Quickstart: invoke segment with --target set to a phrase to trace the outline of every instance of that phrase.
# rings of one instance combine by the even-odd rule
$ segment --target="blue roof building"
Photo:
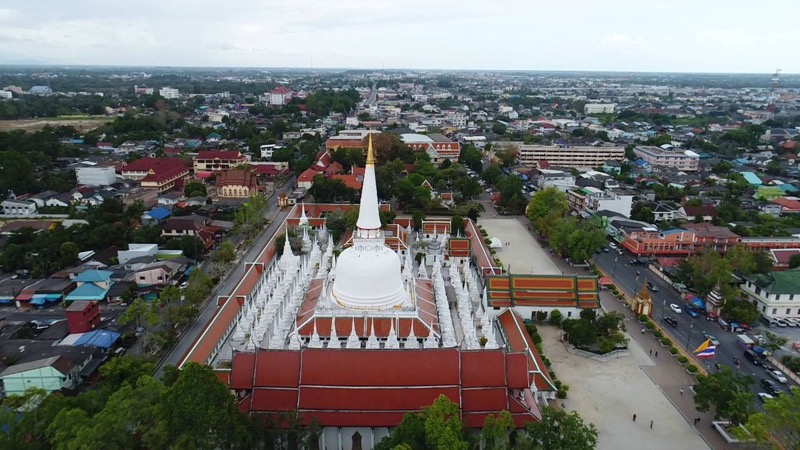
[[[171,212],[169,209],[161,207],[156,207],[151,210],[144,213],[144,216],[153,220],[160,222],[171,216]]]
[[[111,348],[115,342],[119,339],[121,333],[107,330],[93,330],[95,331],[88,332],[82,335],[73,345],[76,346],[95,347],[105,349]]]
[[[113,284],[111,280],[112,271],[96,270],[88,270],[83,272],[73,279],[77,284],[77,288],[71,292],[66,296],[65,301],[69,302],[74,301],[101,301],[105,300],[109,290]]]
[[[741,173],[744,178],[750,185],[755,186],[759,186],[763,184],[762,181],[755,173],[751,172],[741,172]]]

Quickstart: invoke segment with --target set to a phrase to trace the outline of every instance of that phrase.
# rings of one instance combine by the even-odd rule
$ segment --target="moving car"
[[[719,341],[715,338],[716,337],[705,332],[703,332],[704,337],[711,342],[712,345],[719,345]]]
[[[744,355],[746,359],[756,366],[762,366],[763,364],[760,357],[759,358],[758,354],[751,350],[745,350]]]
[[[679,314],[682,312],[680,307],[676,304],[672,303],[674,304],[670,304],[670,309],[677,314]]]
[[[765,401],[771,400],[775,398],[773,395],[763,392],[761,392],[757,394],[759,398],[762,402],[767,402]]]
[[[617,247],[615,243],[611,242],[610,244],[609,242],[609,247],[615,250],[617,249]]]
[[[608,253],[606,252],[610,252],[609,251],[608,247],[604,247],[603,246],[602,251]]]
[[[691,316],[693,318],[695,318],[699,316],[699,311],[694,307],[690,305],[688,305],[685,310],[687,314]]]
[[[669,316],[665,316],[664,319],[664,321],[674,328],[677,328],[678,323],[677,320]]]
[[[773,396],[777,396],[781,394],[781,390],[779,386],[773,381],[769,379],[763,379],[759,382],[765,389],[767,392]]]
[[[652,283],[648,281],[647,283],[647,287],[650,291],[654,292],[658,292],[659,290],[659,288],[655,285]]]
[[[785,375],[780,371],[776,369],[771,369],[773,370],[768,370],[769,375],[779,382],[783,384],[787,384],[789,382],[788,381]]]

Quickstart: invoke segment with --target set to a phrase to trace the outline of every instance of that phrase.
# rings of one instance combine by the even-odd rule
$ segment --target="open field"
[[[100,116],[79,116],[64,116],[33,119],[11,120],[0,120],[0,131],[6,131],[21,130],[34,132],[42,129],[47,125],[54,127],[65,125],[74,127],[79,131],[88,131],[98,127],[114,119],[114,117]]]

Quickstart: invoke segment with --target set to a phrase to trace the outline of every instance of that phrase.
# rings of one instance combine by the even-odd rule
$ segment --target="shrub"
[[[659,330],[656,330],[654,333],[654,337],[658,339],[661,339],[663,337],[663,333]]]
[[[672,341],[668,338],[664,337],[666,338],[661,339],[661,343],[665,346],[670,346],[672,345]]]
[[[696,373],[698,370],[697,366],[693,364],[689,364],[686,369],[689,373]]]
[[[678,362],[682,364],[684,364],[688,362],[688,358],[685,356],[682,355],[678,357]]]
[[[645,321],[646,323],[649,319],[647,315],[643,314],[642,313],[639,317],[639,321],[644,323]]]
[[[550,316],[549,323],[556,326],[560,325],[561,322],[563,317],[562,313],[557,309],[554,310],[550,312]]]
[[[557,398],[562,399],[566,399],[569,388],[569,386],[565,384],[561,383],[561,384],[557,391]]]
[[[671,355],[675,355],[678,354],[678,350],[675,346],[671,347],[669,351]]]
[[[647,328],[649,330],[653,330],[655,328],[655,324],[653,322],[649,321],[647,323],[646,321],[645,328]]]
[[[546,320],[548,315],[547,311],[537,311],[536,314],[536,321],[540,323],[545,321]]]
[[[612,295],[617,296],[619,295],[619,291],[615,288],[612,288],[611,293],[612,291]]]

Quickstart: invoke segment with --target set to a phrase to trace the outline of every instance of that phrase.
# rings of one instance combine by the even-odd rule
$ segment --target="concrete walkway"
[[[498,237],[503,243],[503,247],[496,249],[497,256],[511,274],[532,274],[561,275],[562,271],[551,260],[548,253],[532,236],[525,225],[514,219],[504,218],[487,219],[481,218],[478,222],[488,233],[489,238]]]

